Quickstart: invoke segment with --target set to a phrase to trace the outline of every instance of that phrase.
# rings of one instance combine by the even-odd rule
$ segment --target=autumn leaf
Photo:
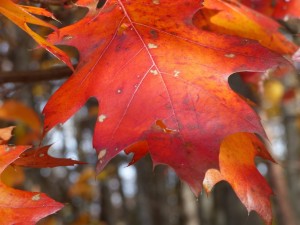
[[[39,142],[41,138],[42,134],[42,124],[41,120],[38,115],[33,109],[18,101],[14,100],[8,100],[3,102],[0,106],[0,119],[2,120],[15,122],[17,126],[15,130],[15,143],[22,145],[31,145],[35,142]]]
[[[35,133],[41,133],[42,125],[41,121],[37,113],[31,108],[18,101],[12,100],[8,100],[3,102],[4,103],[0,105],[0,119],[5,120],[12,121],[16,121],[16,122],[20,121],[24,123],[30,127]]]
[[[249,213],[253,210],[257,212],[264,220],[269,225],[272,223],[272,212],[270,198],[272,191],[263,176],[258,171],[255,165],[254,160],[257,155],[267,160],[274,161],[263,144],[254,134],[244,133],[238,133],[226,137],[222,143],[220,149],[219,164],[220,162],[220,170],[212,169],[207,171],[203,184],[207,192],[210,192],[215,184],[223,180],[227,181],[231,186],[241,201],[246,207]]]
[[[258,1],[256,0],[240,0],[242,3],[250,7],[255,10],[260,12],[268,16],[273,17],[276,19],[280,19],[285,20],[290,17],[293,18],[300,18],[300,1],[298,0],[275,0],[277,1],[269,0]]]
[[[12,130],[14,129],[14,126],[10,126],[12,127],[0,128],[0,142],[1,146],[2,144],[6,144],[11,137]]]
[[[286,38],[279,30],[282,26],[272,19],[234,1],[210,0],[204,0],[204,6],[197,14],[194,19],[197,26],[217,32],[225,34],[236,35],[240,37],[256,40],[262,45],[281,54],[288,54],[292,55],[297,49],[297,46]]]
[[[42,218],[57,211],[64,206],[60,203],[56,202],[48,197],[44,193],[22,191],[11,188],[0,182],[0,224],[25,224],[27,225],[34,224]],[[29,148],[29,146],[16,146],[0,145],[0,173],[2,173],[6,167],[17,159],[22,152]]]
[[[56,27],[32,15],[33,14],[49,17],[55,19],[53,15],[49,12],[44,9],[40,8],[33,7],[23,6],[16,4],[10,0],[0,0],[0,13],[4,15],[23,30],[29,34],[40,46],[44,48],[51,53],[56,57],[62,61],[72,69],[73,67],[71,62],[67,54],[47,41],[39,35],[32,30],[27,24],[32,24],[41,26],[53,29],[53,30],[57,31]]]
[[[1,177],[1,181],[6,185],[10,187],[12,187],[23,184],[23,183],[25,179],[25,174],[23,168],[14,166],[9,166],[2,172]]]
[[[97,1],[78,0],[77,5],[89,7],[89,13],[81,21],[60,30],[60,38],[54,34],[49,36],[49,40],[55,44],[71,45],[77,48],[80,53],[80,60],[75,72],[50,99],[43,112],[45,116],[45,133],[59,123],[63,123],[82,107],[90,97],[95,97],[99,102],[98,122],[96,123],[93,144],[98,154],[97,172],[101,171],[108,162],[122,150],[139,141],[147,141],[154,164],[166,164],[172,167],[182,180],[186,181],[196,194],[200,192],[205,172],[211,168],[218,168],[219,148],[222,141],[228,135],[239,132],[251,132],[266,137],[259,118],[252,108],[230,89],[227,81],[230,74],[241,71],[265,71],[269,68],[285,62],[282,58],[253,41],[226,35],[217,34],[197,28],[193,22],[194,15],[202,7],[198,1],[144,1],[107,1],[102,8],[96,9]]]
[[[70,159],[62,158],[57,158],[53,157],[48,154],[48,151],[51,146],[50,145],[48,146],[44,146],[37,149],[32,149],[28,150],[20,155],[20,157],[15,161],[14,161],[13,165],[22,166],[24,167],[41,168],[63,166],[72,166],[76,164],[86,164],[83,162],[79,161]]]
[[[130,146],[123,150],[127,154],[133,153],[133,156],[131,162],[127,165],[129,166],[135,163],[147,154],[149,153],[149,147],[147,141],[140,141]]]
[[[292,42],[285,37],[279,30],[283,27],[277,22],[269,17],[264,15],[241,4],[236,1],[230,0],[226,1],[218,0],[204,0],[204,6],[197,14],[194,19],[196,25],[201,28],[220,33],[239,36],[240,37],[256,40],[262,45],[276,52],[290,57],[294,54],[298,47]],[[295,69],[290,65],[287,64],[266,73],[256,72],[243,72],[239,74],[245,82],[250,83],[258,90],[264,80],[268,79],[270,77],[282,77],[291,72]],[[262,4],[267,1],[258,1]]]
[[[285,20],[289,18],[296,18],[300,19],[300,1],[298,0],[278,0],[274,11],[272,16],[277,19],[281,19]]]

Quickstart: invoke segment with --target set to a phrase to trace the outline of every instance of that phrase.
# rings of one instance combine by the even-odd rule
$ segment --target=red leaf
[[[102,8],[96,9],[96,1],[82,0],[77,3],[91,9],[86,17],[77,23],[60,30],[61,36],[52,35],[48,38],[54,43],[72,45],[80,51],[80,60],[74,75],[53,95],[44,109],[45,119],[45,133],[58,123],[63,123],[84,105],[88,98],[95,97],[99,102],[99,113],[94,135],[94,143],[99,159],[97,170],[101,171],[108,162],[123,149],[140,140],[148,141],[149,151],[155,164],[162,163],[172,166],[182,179],[189,183],[196,194],[200,191],[206,169],[218,168],[218,160],[220,143],[228,135],[238,132],[253,132],[266,136],[258,117],[248,104],[230,89],[227,81],[230,74],[241,71],[263,71],[285,62],[282,58],[262,47],[254,41],[229,36],[225,36],[198,29],[193,23],[193,16],[201,6],[200,2],[191,0],[187,1],[172,0],[160,1],[141,0],[123,1],[108,0]]]
[[[48,154],[48,151],[51,146],[43,146],[45,147],[40,147],[42,148],[28,150],[21,155],[19,159],[15,160],[13,164],[19,166],[37,168],[53,167],[62,166],[72,166],[76,164],[85,164],[87,163],[75,160],[62,158],[57,158],[53,157]]]
[[[272,213],[270,201],[270,197],[273,192],[261,174],[257,170],[254,163],[254,157],[259,156],[268,160],[274,161],[262,143],[254,134],[244,133],[236,133],[238,134],[231,135],[225,138],[221,145],[219,158],[220,162],[220,171],[213,169],[207,171],[204,181],[204,186],[206,191],[210,192],[214,185],[220,181],[223,180],[227,181],[232,187],[241,201],[246,207],[249,212],[253,210],[257,212],[263,218],[266,223],[270,225],[272,221]]]
[[[275,9],[273,13],[273,17],[277,19],[286,19],[287,17],[298,18],[299,20],[300,16],[300,1],[298,0],[277,0],[277,3]]]
[[[147,154],[148,152],[149,147],[147,142],[145,141],[140,141],[130,146],[124,150],[126,154],[127,154],[133,153],[134,154],[132,159],[128,166],[132,165],[133,164],[139,160]]]
[[[63,205],[49,198],[43,193],[31,192],[23,191],[14,189],[7,186],[0,182],[0,224],[25,224],[27,225],[34,224],[42,218],[57,211],[63,207]],[[26,146],[14,146],[0,145],[0,174],[10,164],[19,157],[20,154],[30,147]]]

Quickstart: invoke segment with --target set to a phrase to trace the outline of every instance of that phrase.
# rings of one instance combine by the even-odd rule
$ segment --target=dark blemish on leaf
[[[116,52],[122,51],[121,50],[122,48],[120,44],[119,43],[116,47]]]
[[[249,42],[249,40],[247,39],[242,39],[241,42],[242,45],[247,45]]]
[[[103,40],[100,40],[94,44],[92,45],[90,49],[96,49],[100,47],[101,45],[105,44],[105,39],[101,39]]]
[[[182,103],[186,105],[190,105],[190,100],[189,96],[185,96],[183,99]]]
[[[158,38],[158,34],[156,30],[150,30],[150,32],[151,38],[156,39]]]
[[[258,146],[256,146],[256,148],[258,152],[262,152],[262,149]]]
[[[193,148],[193,144],[189,142],[185,142],[184,145],[184,146],[185,149],[189,149]]]

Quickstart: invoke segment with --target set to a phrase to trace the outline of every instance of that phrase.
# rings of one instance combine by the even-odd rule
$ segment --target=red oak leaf
[[[86,164],[83,162],[79,161],[70,159],[62,158],[57,158],[53,157],[48,154],[48,151],[51,146],[44,146],[37,149],[34,149],[28,150],[22,154],[20,156],[13,164],[19,166],[37,168],[55,167],[60,166],[71,166],[77,164]]]
[[[255,166],[254,161],[255,157],[258,156],[274,162],[274,161],[262,143],[254,134],[244,133],[239,133],[228,136],[224,140],[220,148],[220,154],[219,158],[220,162],[220,171],[213,169],[207,171],[204,181],[204,186],[207,192],[210,192],[214,185],[223,179],[229,183],[249,212],[253,210],[257,212],[263,218],[266,223],[270,225],[272,221],[272,214],[270,198],[272,191],[264,178],[258,171]]]
[[[296,18],[300,18],[300,1],[298,0],[275,0],[277,1],[269,0],[258,1],[256,0],[239,0],[239,1],[253,9],[262,13],[268,16],[273,17],[276,19],[284,19],[288,17]]]
[[[194,15],[201,7],[200,1],[191,0],[187,1],[171,0],[162,1],[140,0],[108,0],[102,8],[96,9],[97,0],[79,0],[76,4],[90,8],[89,12],[81,21],[60,30],[61,36],[51,35],[48,39],[55,44],[64,44],[76,47],[80,53],[80,60],[75,72],[51,98],[44,109],[45,119],[45,133],[59,123],[63,123],[82,107],[90,97],[95,97],[99,102],[98,120],[96,124],[93,143],[99,158],[97,170],[101,171],[108,162],[122,150],[139,141],[146,141],[155,164],[166,164],[174,168],[180,178],[188,183],[196,194],[200,191],[205,173],[209,168],[218,168],[220,144],[225,137],[236,132],[254,132],[266,137],[259,118],[249,105],[230,89],[227,81],[230,74],[241,71],[265,71],[269,68],[285,62],[282,58],[253,41],[226,35],[217,34],[197,28],[193,22]],[[138,158],[148,151],[144,151]]]
[[[64,206],[60,203],[56,202],[48,197],[44,193],[22,191],[11,188],[0,182],[0,224],[23,224],[29,225],[34,224],[41,219],[61,209]],[[2,173],[5,168],[19,157],[20,154],[30,147],[26,146],[16,146],[0,145],[0,173]]]

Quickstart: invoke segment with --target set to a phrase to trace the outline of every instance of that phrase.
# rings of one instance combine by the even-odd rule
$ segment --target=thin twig
[[[50,5],[62,5],[66,4],[69,0],[29,0],[30,2],[37,3],[45,4]]]
[[[16,71],[4,72],[0,72],[0,84],[9,83],[27,83],[43,81],[56,80],[63,79],[68,77],[71,76],[72,72],[69,68],[65,67],[60,67],[62,68],[55,68],[46,70],[30,71]]]

